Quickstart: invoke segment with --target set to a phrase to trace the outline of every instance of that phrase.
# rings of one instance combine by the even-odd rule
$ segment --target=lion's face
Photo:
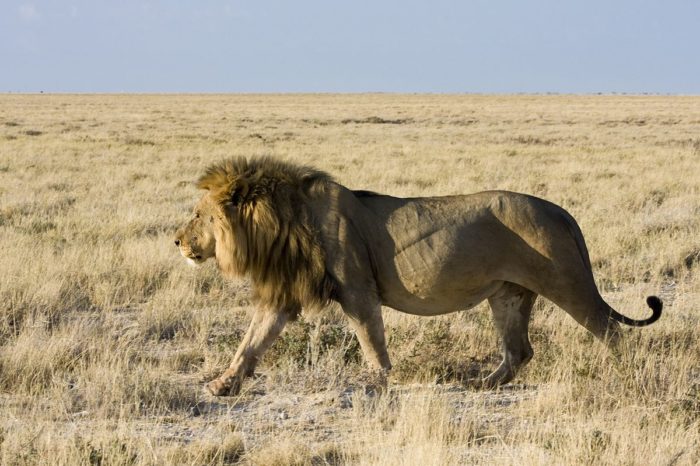
[[[215,256],[216,242],[214,231],[215,223],[217,217],[220,213],[216,205],[210,200],[208,195],[205,195],[196,206],[193,213],[193,218],[176,232],[174,241],[183,257],[192,265],[198,265],[210,258]]]

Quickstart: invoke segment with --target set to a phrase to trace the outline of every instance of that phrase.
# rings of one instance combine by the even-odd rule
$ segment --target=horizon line
[[[93,96],[103,95],[108,96],[125,96],[129,95],[158,96],[182,95],[186,96],[211,95],[228,95],[232,96],[259,95],[277,96],[286,95],[315,95],[319,96],[346,95],[399,95],[408,96],[413,95],[418,96],[422,95],[431,96],[583,96],[656,96],[679,97],[699,97],[700,93],[664,92],[658,92],[646,91],[642,92],[622,91],[570,92],[548,91],[525,92],[521,91],[505,92],[475,92],[463,91],[459,92],[415,91],[0,91],[0,95],[36,96],[41,95],[53,96],[62,95],[68,96],[72,95]]]

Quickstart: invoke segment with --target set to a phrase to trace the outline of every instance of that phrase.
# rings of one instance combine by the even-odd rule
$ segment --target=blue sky
[[[700,94],[700,1],[592,0],[585,1],[523,0],[337,1],[202,0],[196,1],[72,0],[2,1],[0,5],[0,92],[415,92],[482,93],[539,92],[586,93],[609,92]]]

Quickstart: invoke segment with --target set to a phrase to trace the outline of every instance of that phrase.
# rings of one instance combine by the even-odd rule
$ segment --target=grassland
[[[401,96],[397,95],[307,96],[103,96],[1,95],[0,100],[0,247],[4,252],[0,268],[0,464],[400,464],[699,464],[700,454],[700,98],[639,96]],[[347,186],[405,196],[454,194],[504,188],[538,195],[564,206],[577,218],[587,239],[598,284],[606,300],[629,316],[645,317],[644,295],[660,294],[667,304],[661,321],[649,328],[625,330],[628,351],[617,362],[562,310],[540,298],[530,328],[536,356],[515,382],[497,391],[477,390],[462,382],[493,370],[500,357],[487,306],[438,318],[417,318],[386,309],[384,315],[394,369],[388,393],[378,397],[370,393],[357,342],[334,307],[319,320],[302,320],[289,326],[237,398],[215,398],[205,395],[201,385],[226,366],[245,329],[251,310],[249,284],[222,281],[212,263],[195,270],[184,265],[170,237],[187,217],[198,195],[192,183],[207,165],[230,155],[268,154],[324,168]]]

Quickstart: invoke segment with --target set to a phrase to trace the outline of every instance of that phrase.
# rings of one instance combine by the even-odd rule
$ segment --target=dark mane
[[[353,190],[352,192],[357,198],[374,197],[382,195],[373,191],[363,190]]]
[[[299,311],[300,307],[319,308],[327,304],[333,294],[334,282],[325,269],[325,254],[308,205],[310,199],[324,195],[332,178],[324,172],[307,167],[296,165],[269,157],[239,158],[225,160],[209,167],[197,183],[198,188],[206,189],[226,214],[226,220],[217,225],[216,259],[221,271],[228,275],[248,275],[252,280],[259,303],[275,310]]]

